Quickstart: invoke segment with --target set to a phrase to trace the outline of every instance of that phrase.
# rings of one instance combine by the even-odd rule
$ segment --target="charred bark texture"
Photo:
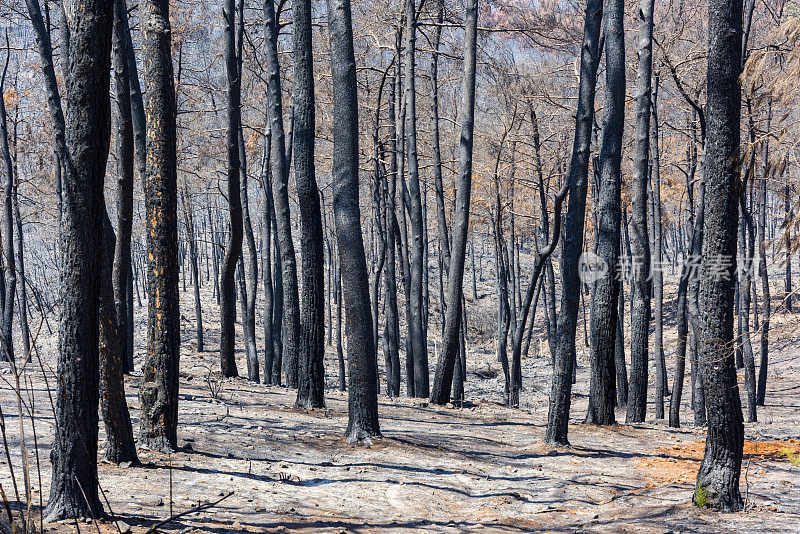
[[[171,32],[168,0],[146,0],[145,7],[143,53],[146,65],[145,74],[147,130],[147,156],[144,188],[146,216],[148,319],[148,348],[144,364],[142,384],[139,392],[142,408],[139,446],[160,451],[177,450],[178,384],[180,349],[180,323],[178,277],[179,273],[178,256],[176,131],[176,103],[171,51]]]
[[[347,353],[349,374],[348,395],[348,425],[346,436],[349,442],[369,442],[370,438],[380,435],[378,416],[377,385],[377,364],[375,354],[370,306],[369,281],[360,222],[358,171],[358,105],[350,0],[328,0],[328,11],[330,34],[331,67],[333,83],[333,133],[334,207],[342,280],[347,282],[343,284],[342,293],[346,316]]]

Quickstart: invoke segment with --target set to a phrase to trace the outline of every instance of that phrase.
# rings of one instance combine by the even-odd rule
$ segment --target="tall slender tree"
[[[117,230],[112,279],[120,342],[125,352],[123,360],[123,369],[127,372],[132,371],[132,354],[128,357],[127,351],[129,338],[127,286],[130,273],[133,208],[134,170],[134,138],[130,84],[131,84],[127,53],[130,38],[127,18],[128,14],[126,0],[114,0],[113,60],[115,97],[117,113],[117,194],[116,198]]]
[[[624,124],[625,85],[624,0],[607,0],[605,6],[606,93],[604,107],[605,111],[601,150],[599,156],[599,194],[597,200],[598,225],[596,231],[596,255],[608,267],[604,275],[595,282],[591,310],[591,371],[589,409],[586,421],[596,424],[615,424],[616,378],[615,360],[616,324],[618,313],[619,281],[615,271],[619,263],[621,219],[621,173],[622,139]],[[649,71],[648,73],[646,113],[649,118]],[[646,273],[649,268],[649,253],[644,258]],[[643,241],[647,241],[646,221]],[[646,129],[645,136],[650,134]]]
[[[380,435],[378,416],[377,385],[377,363],[373,341],[368,274],[360,221],[358,170],[358,104],[350,0],[328,0],[328,16],[330,33],[331,67],[333,83],[333,132],[334,206],[341,273],[346,283],[342,285],[342,295],[345,304],[348,366],[349,374],[347,439],[351,442],[361,442]]]
[[[279,61],[277,48],[279,31],[273,0],[264,0],[264,28],[266,45],[265,60],[267,73],[268,115],[271,127],[272,157],[273,203],[275,215],[276,237],[280,258],[281,302],[280,307],[282,322],[281,334],[282,354],[280,359],[286,369],[286,386],[297,387],[297,376],[300,334],[300,321],[296,258],[292,235],[288,189],[289,167],[289,158],[283,156],[286,152],[286,148]]]
[[[582,42],[578,104],[572,153],[567,177],[569,190],[569,201],[564,223],[564,243],[561,255],[562,286],[561,303],[557,328],[557,343],[545,441],[555,445],[568,445],[567,435],[570,407],[576,335],[581,283],[579,273],[579,263],[583,247],[587,182],[594,111],[595,89],[600,53],[599,43],[603,17],[603,0],[588,0],[586,7],[584,31]]]
[[[146,118],[146,147],[147,153],[144,185],[146,221],[148,317],[148,348],[144,363],[142,383],[140,387],[141,421],[139,446],[155,450],[168,451],[177,449],[178,383],[180,348],[180,323],[178,277],[179,273],[178,254],[176,122],[176,102],[171,49],[171,31],[168,0],[145,0],[143,54],[145,58]]]
[[[702,276],[700,292],[700,326],[698,350],[705,394],[708,429],[704,456],[698,473],[694,498],[695,504],[725,511],[741,510],[743,504],[739,488],[744,435],[741,406],[734,362],[733,306],[737,243],[738,198],[740,193],[737,183],[739,176],[741,93],[739,78],[741,69],[742,19],[742,2],[737,0],[710,0],[708,8],[709,41],[707,79],[707,135],[705,163],[706,181]]]
[[[406,136],[406,154],[408,166],[408,208],[411,230],[410,296],[409,301],[411,314],[409,328],[414,360],[414,392],[416,397],[429,397],[429,374],[423,293],[424,275],[424,228],[417,145],[416,99],[415,69],[416,31],[417,24],[415,0],[405,0],[406,33],[405,76]]]
[[[0,319],[0,353],[2,361],[14,360],[13,329],[14,309],[17,274],[14,239],[13,198],[15,174],[8,140],[9,140],[5,102],[2,98],[10,55],[9,47],[0,83],[0,140],[5,173],[3,188],[2,260],[3,264],[4,292],[2,315]]]
[[[468,0],[465,22],[464,67],[461,101],[461,132],[459,150],[459,174],[452,248],[448,270],[447,288],[445,298],[445,321],[442,339],[442,349],[436,371],[431,402],[438,404],[446,404],[450,399],[453,375],[459,352],[462,314],[463,277],[468,231],[471,187],[476,71],[476,57],[478,0]]]
[[[235,274],[236,266],[242,251],[243,232],[242,209],[240,187],[240,165],[239,140],[241,120],[241,83],[236,41],[236,0],[226,0],[223,11],[225,23],[225,56],[228,104],[227,109],[227,195],[229,206],[230,228],[230,239],[226,248],[221,270],[220,337],[220,358],[222,375],[226,377],[239,376],[235,358]]]
[[[649,344],[649,333],[651,314],[651,254],[648,230],[648,191],[650,140],[652,53],[654,0],[643,0],[639,14],[641,18],[639,32],[639,59],[636,92],[636,119],[633,176],[631,196],[632,203],[631,216],[631,247],[636,267],[632,269],[631,292],[631,365],[626,418],[626,422],[643,422],[645,418],[647,395]]]
[[[302,285],[301,335],[298,368],[298,393],[296,403],[297,407],[316,408],[324,407],[324,263],[323,234],[319,194],[315,177],[314,156],[315,130],[315,106],[312,39],[311,0],[293,0],[294,51],[294,71],[295,85],[293,95],[294,121],[294,166],[301,223]]]

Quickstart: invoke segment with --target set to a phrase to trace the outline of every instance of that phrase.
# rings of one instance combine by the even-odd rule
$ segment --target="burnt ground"
[[[581,424],[587,405],[588,373],[585,349],[580,350],[570,433],[571,448],[555,449],[542,444],[550,380],[549,356],[538,336],[523,369],[525,389],[519,411],[501,405],[503,382],[490,333],[470,345],[466,408],[430,407],[421,399],[379,397],[382,436],[368,446],[351,446],[342,439],[347,421],[347,394],[335,391],[335,376],[328,372],[327,410],[308,411],[293,409],[294,393],[286,389],[255,384],[242,379],[219,380],[216,352],[196,353],[191,322],[184,316],[179,442],[184,449],[170,456],[139,450],[142,466],[99,465],[100,482],[113,514],[136,534],[175,514],[234,492],[215,507],[179,518],[160,529],[164,532],[503,532],[798,532],[800,523],[800,429],[800,356],[796,348],[800,315],[778,314],[773,321],[772,354],[766,407],[759,409],[759,423],[746,424],[747,445],[741,488],[747,499],[747,512],[725,515],[698,509],[690,504],[695,474],[702,454],[704,430],[692,427],[688,395],[684,399],[682,417],[689,425],[675,430],[652,418],[652,405],[647,424],[595,427]],[[36,360],[24,371],[23,399],[34,411],[38,449],[38,469],[29,416],[24,419],[34,518],[49,489],[49,449],[53,433],[53,419],[42,371]],[[16,397],[12,371],[3,363],[0,376],[0,401],[5,417],[10,451],[20,491],[23,485]],[[44,525],[51,532],[118,532],[113,522]],[[36,340],[52,386],[55,337],[41,334]],[[141,374],[135,373],[125,384],[136,431],[139,403],[136,393]],[[216,306],[210,305],[205,318],[208,348],[218,346]],[[667,328],[666,348],[671,377],[674,328]],[[13,491],[5,459],[0,480],[7,496]],[[144,311],[137,308],[138,332],[143,332]],[[327,370],[336,369],[331,348]],[[137,369],[144,342],[138,339]],[[181,308],[188,314],[193,309],[188,299]],[[432,333],[431,359],[438,355]],[[245,369],[243,354],[238,354],[240,370]],[[624,410],[617,411],[618,420],[624,421]]]

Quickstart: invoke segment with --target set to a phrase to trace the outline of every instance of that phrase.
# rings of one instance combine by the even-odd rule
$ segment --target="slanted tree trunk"
[[[101,285],[99,301],[99,334],[100,390],[101,410],[106,431],[106,447],[104,456],[106,460],[116,464],[123,462],[138,463],[131,421],[125,395],[123,370],[124,352],[114,301],[112,278],[113,265],[115,257],[115,237],[113,228],[104,207],[103,214],[103,238],[104,242],[103,261],[101,269]]]
[[[564,224],[564,244],[561,254],[562,301],[558,320],[557,347],[551,391],[545,442],[556,445],[568,445],[567,433],[571,398],[573,363],[575,359],[575,343],[580,296],[579,260],[583,250],[583,240],[588,171],[593,118],[596,80],[600,53],[599,41],[603,15],[603,5],[601,0],[589,0],[586,7],[584,33],[582,43],[578,105],[572,154],[567,178],[569,191],[569,202]]]
[[[286,370],[286,386],[297,388],[297,374],[300,337],[300,317],[296,261],[291,229],[291,223],[288,190],[289,166],[290,157],[283,157],[286,152],[280,71],[277,48],[278,28],[273,0],[265,0],[263,9],[264,17],[264,30],[266,46],[265,59],[267,74],[268,105],[273,157],[271,158],[276,229],[276,239],[280,256],[281,276],[281,314],[282,319],[281,336],[282,352],[280,359]]]
[[[333,136],[334,208],[341,273],[343,282],[342,293],[347,319],[346,326],[349,379],[347,441],[352,442],[369,442],[370,437],[380,436],[377,395],[377,364],[373,343],[368,274],[361,229],[358,190],[358,107],[350,0],[328,0],[328,11],[330,34],[330,51],[334,101],[333,106]]]
[[[462,125],[459,148],[459,174],[456,198],[452,249],[449,255],[447,286],[445,297],[445,318],[440,357],[437,363],[431,402],[438,404],[446,404],[450,399],[454,368],[458,362],[461,332],[463,289],[463,275],[468,234],[471,187],[474,122],[478,0],[468,0],[465,22],[464,71],[461,100],[461,121]],[[440,231],[447,232],[446,222],[443,217],[440,223]],[[442,245],[444,251],[446,242],[443,238]],[[465,376],[460,372],[462,382]]]
[[[241,83],[236,41],[236,0],[226,0],[223,11],[223,17],[225,21],[225,56],[228,104],[227,111],[227,197],[229,205],[230,229],[230,238],[226,248],[222,264],[220,290],[221,295],[220,312],[220,354],[221,372],[224,377],[233,377],[238,376],[235,354],[235,270],[242,251],[243,231],[240,173],[239,131],[241,126]]]
[[[146,0],[145,7],[143,54],[147,59],[148,68],[145,73],[147,132],[147,165],[144,184],[147,236],[148,349],[144,364],[142,384],[140,388],[141,412],[140,446],[155,450],[168,451],[177,449],[178,382],[180,350],[180,327],[177,244],[178,240],[177,206],[176,106],[171,51],[171,32],[168,0]]]
[[[597,204],[598,224],[596,231],[596,253],[599,261],[607,267],[605,274],[595,281],[591,310],[591,373],[589,407],[586,421],[595,424],[615,424],[616,389],[615,348],[619,290],[619,280],[615,272],[620,253],[621,207],[621,176],[622,136],[624,124],[625,75],[624,32],[624,1],[610,0],[606,3],[605,25],[606,80],[605,113],[599,162],[600,182]],[[647,150],[644,151],[643,191],[634,177],[634,244],[643,243],[642,277],[646,279],[649,270],[649,251],[647,246],[646,208]],[[649,322],[649,299],[645,291],[643,300],[648,310],[641,314],[644,332],[643,349],[645,362],[647,357],[646,339]],[[637,106],[644,106],[644,115],[649,119],[649,68],[647,70],[646,96],[637,99]],[[632,340],[636,340],[640,327],[634,324],[631,332]],[[644,137],[649,138],[648,122],[644,123]],[[641,193],[644,209],[638,208],[637,200]],[[639,308],[634,300],[633,317],[637,316]],[[637,236],[638,221],[642,225],[643,233]],[[640,51],[640,58],[647,55],[649,64],[649,55]],[[643,216],[641,222],[635,218],[638,214]],[[644,85],[640,77],[637,88]],[[640,125],[637,119],[637,133]],[[631,375],[635,376],[633,365]],[[631,386],[631,398],[634,390]]]
[[[415,65],[416,33],[416,13],[415,0],[405,0],[406,31],[405,80],[406,130],[405,134],[409,180],[408,179],[409,203],[408,209],[411,227],[410,297],[409,301],[411,314],[409,328],[409,334],[412,346],[414,366],[414,392],[416,397],[424,398],[429,396],[429,374],[423,293],[424,273],[424,226],[420,185],[417,144]]]
[[[302,325],[299,351],[297,407],[312,408],[324,408],[324,305],[324,261],[323,234],[319,195],[315,176],[314,157],[315,129],[315,112],[311,8],[311,0],[293,0],[294,72],[295,84],[293,94],[294,122],[294,165],[301,225]]]
[[[694,501],[696,505],[724,511],[738,511],[743,505],[739,487],[744,435],[741,407],[733,357],[734,338],[733,325],[734,288],[736,256],[740,128],[741,92],[738,79],[741,69],[742,3],[734,0],[709,0],[709,31],[707,107],[708,134],[705,161],[706,190],[700,308],[699,359],[702,369],[708,419],[708,429],[704,457],[698,473]]]
[[[111,132],[109,88],[113,7],[111,2],[85,0],[67,4],[70,36],[69,69],[72,74],[67,80],[65,130],[70,134],[65,146],[63,185],[63,211],[60,223],[60,314],[58,372],[55,412],[55,437],[51,453],[52,473],[49,499],[43,514],[47,521],[81,517],[101,517],[104,513],[98,495],[97,462],[99,368],[99,313],[101,278],[97,267],[103,265],[103,187]]]

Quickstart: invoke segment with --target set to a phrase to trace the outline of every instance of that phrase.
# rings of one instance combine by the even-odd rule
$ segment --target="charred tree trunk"
[[[124,349],[123,366],[124,372],[129,373],[133,370],[132,350],[128,349],[132,324],[129,324],[127,290],[130,273],[133,206],[134,168],[134,138],[130,88],[130,76],[127,58],[127,44],[126,35],[130,40],[127,18],[128,14],[125,0],[114,0],[113,56],[114,82],[117,110],[117,197],[116,201],[117,221],[117,236],[113,266],[112,281],[120,341]]]
[[[396,397],[400,395],[401,372],[399,353],[399,314],[397,300],[397,277],[395,246],[397,240],[395,222],[396,209],[395,205],[398,168],[398,143],[396,127],[391,130],[390,148],[390,168],[386,178],[387,185],[386,192],[384,218],[384,225],[386,233],[386,264],[384,270],[385,328],[384,341],[389,363],[387,370],[387,394],[391,397]],[[388,110],[390,124],[394,126],[396,122],[395,108],[397,103],[396,81],[392,81],[389,86],[390,104]],[[395,77],[399,74],[400,70],[395,60]]]
[[[171,32],[168,0],[146,0],[145,9],[143,53],[148,59],[148,68],[145,76],[147,120],[147,165],[144,184],[147,238],[148,350],[145,360],[140,395],[142,410],[139,446],[155,450],[168,451],[177,449],[178,382],[180,349],[180,326],[177,245],[178,241],[177,204],[176,104],[171,52]]]
[[[624,23],[624,2],[617,0],[608,0],[605,5],[605,25],[606,79],[605,113],[599,164],[600,178],[599,195],[597,201],[598,222],[596,244],[596,252],[599,262],[607,267],[605,275],[596,280],[592,295],[591,318],[591,374],[589,408],[586,420],[590,423],[606,425],[615,423],[616,390],[615,349],[619,288],[619,279],[614,272],[620,255],[621,207],[621,174],[622,136],[624,125],[625,68]],[[644,219],[644,234],[641,240],[644,244],[643,277],[649,272],[649,252],[647,248],[646,213]],[[646,341],[649,313],[649,300],[647,300],[648,314],[644,316],[644,359],[647,357]],[[649,119],[649,82],[646,88],[645,114]],[[644,195],[643,202],[646,208],[646,178],[647,152],[645,152]],[[632,339],[636,338],[636,327],[632,327]],[[650,134],[646,128],[644,134],[646,139]],[[638,195],[634,194],[634,202]]]
[[[661,196],[659,130],[657,106],[659,78],[656,74],[653,89],[653,95],[651,107],[651,134],[652,138],[650,146],[652,164],[651,169],[652,202],[653,256],[656,264],[652,269],[652,287],[654,303],[654,342],[653,349],[656,368],[656,419],[664,419],[664,397],[669,394],[666,365],[663,343],[663,276],[662,247],[663,237],[661,213]]]
[[[626,421],[630,423],[645,421],[647,398],[649,345],[649,332],[651,317],[651,254],[648,230],[648,190],[650,137],[653,14],[654,1],[643,0],[640,12],[639,51],[639,60],[637,82],[635,148],[633,172],[631,222],[632,275],[631,286],[631,366]]]
[[[349,442],[369,442],[370,438],[379,435],[377,388],[377,365],[373,340],[369,290],[369,281],[360,222],[358,171],[358,104],[350,0],[328,0],[328,10],[330,33],[331,68],[333,81],[334,207],[342,279],[348,282],[342,286],[343,299],[347,316],[346,326],[349,379],[348,425],[346,436]]]
[[[246,349],[248,377],[251,381],[258,383],[260,379],[258,352],[256,344],[256,330],[255,326],[256,302],[258,286],[258,260],[250,209],[246,149],[242,123],[240,119],[239,124],[238,138],[240,167],[240,195],[242,210],[244,246],[246,250],[243,260],[246,279],[246,298],[242,324]],[[238,31],[237,49],[239,78],[241,83],[243,55],[242,51],[244,36],[244,1],[240,0],[238,8]]]
[[[111,222],[104,208],[103,213],[103,235],[104,245],[99,304],[99,334],[100,392],[101,410],[106,431],[106,447],[104,456],[106,460],[116,464],[123,462],[138,463],[130,415],[125,396],[123,367],[124,357],[123,339],[119,334],[120,329],[117,319],[112,282],[113,265],[115,257],[115,237]]]
[[[708,429],[704,457],[698,473],[694,501],[696,505],[726,511],[737,511],[743,507],[739,487],[744,435],[741,407],[733,356],[734,339],[733,324],[734,283],[736,261],[737,224],[741,96],[739,77],[741,70],[742,3],[734,0],[711,0],[709,4],[709,34],[707,104],[708,133],[705,166],[706,189],[702,273],[700,295],[700,309],[699,358],[702,369],[708,419]]]
[[[562,301],[558,320],[557,347],[550,399],[545,441],[550,444],[568,445],[567,433],[571,398],[573,367],[575,356],[575,343],[580,297],[579,261],[583,250],[583,241],[588,171],[594,107],[596,79],[600,53],[599,41],[603,15],[603,5],[601,0],[589,0],[586,7],[584,32],[582,45],[578,105],[572,154],[567,179],[570,193],[567,212],[564,222],[564,245],[561,253]]]
[[[757,406],[764,406],[766,393],[769,344],[769,336],[771,312],[771,295],[766,264],[765,243],[766,239],[766,213],[767,209],[766,202],[767,181],[765,177],[760,183],[758,204],[759,210],[757,227],[759,254],[759,264],[758,268],[762,286],[762,311],[759,370],[757,389]],[[767,138],[765,142],[763,165],[765,172],[769,169],[769,147]],[[772,107],[770,102],[768,112],[767,131],[770,130]]]
[[[446,404],[450,398],[454,369],[457,363],[460,368],[459,352],[461,333],[463,290],[463,276],[468,234],[471,187],[475,99],[476,48],[477,34],[478,0],[468,0],[465,27],[464,75],[461,99],[461,132],[459,150],[459,173],[454,220],[453,246],[449,256],[447,286],[445,298],[445,317],[440,358],[437,364],[431,402],[438,404]],[[447,235],[446,221],[442,215],[440,222],[440,231]],[[460,383],[464,383],[464,374],[461,368]],[[445,239],[441,239],[443,250],[447,244]]]
[[[272,220],[273,214],[271,176],[270,168],[271,164],[271,132],[267,127],[265,135],[264,157],[262,163],[262,177],[261,181],[264,193],[264,205],[262,235],[262,274],[265,298],[263,317],[264,337],[264,377],[263,382],[268,385],[273,385],[272,374],[275,355],[273,340],[274,333],[273,328],[274,302],[272,256]]]
[[[6,175],[3,187],[3,211],[2,252],[4,287],[4,293],[2,315],[2,324],[0,324],[0,358],[4,361],[14,360],[13,331],[14,308],[17,274],[16,267],[13,212],[14,172],[8,138],[7,115],[3,95],[5,80],[10,54],[9,49],[0,82],[0,142]]]
[[[324,408],[324,305],[324,261],[323,234],[319,194],[315,177],[314,156],[315,130],[315,109],[311,9],[311,0],[293,0],[294,71],[295,85],[293,93],[294,123],[294,165],[301,225],[302,322],[298,369],[298,392],[295,406],[307,408]]]
[[[416,13],[415,0],[405,0],[405,10],[407,38],[406,43],[405,85],[406,127],[405,137],[409,179],[408,183],[409,199],[408,211],[411,225],[410,298],[411,321],[409,325],[409,334],[412,346],[414,366],[414,396],[423,398],[429,396],[429,375],[423,292],[424,274],[424,226],[417,150],[416,113],[415,57],[416,41]]]
[[[188,192],[185,187],[181,194],[183,207],[184,219],[187,235],[189,250],[191,273],[193,284],[194,301],[196,328],[196,348],[198,352],[204,352],[204,341],[202,315],[202,308],[200,294],[200,279],[198,265],[198,257],[196,235],[194,224],[193,209]]]
[[[220,354],[221,372],[224,377],[232,377],[239,376],[235,356],[235,269],[242,251],[243,231],[240,173],[239,133],[241,126],[241,83],[236,41],[236,0],[226,0],[223,11],[225,23],[225,59],[227,78],[227,197],[229,205],[230,229],[230,238],[226,248],[221,268],[220,339]]]
[[[278,28],[273,0],[265,0],[263,9],[264,17],[264,28],[266,47],[265,60],[267,72],[268,114],[272,138],[272,172],[277,245],[280,256],[281,276],[281,312],[282,322],[281,333],[282,353],[280,357],[286,371],[286,383],[288,387],[296,388],[298,384],[297,375],[300,339],[300,316],[296,260],[292,234],[288,191],[289,163],[290,158],[284,156],[286,149],[279,61],[277,52]]]
[[[97,461],[99,367],[99,312],[101,281],[97,266],[103,264],[103,187],[111,132],[109,88],[113,7],[111,2],[86,0],[67,4],[70,36],[69,69],[72,74],[67,80],[65,124],[69,137],[65,144],[63,186],[63,211],[60,223],[60,315],[57,396],[55,411],[55,435],[51,457],[53,466],[49,500],[43,514],[47,521],[81,517],[99,517],[105,514],[98,496]]]

